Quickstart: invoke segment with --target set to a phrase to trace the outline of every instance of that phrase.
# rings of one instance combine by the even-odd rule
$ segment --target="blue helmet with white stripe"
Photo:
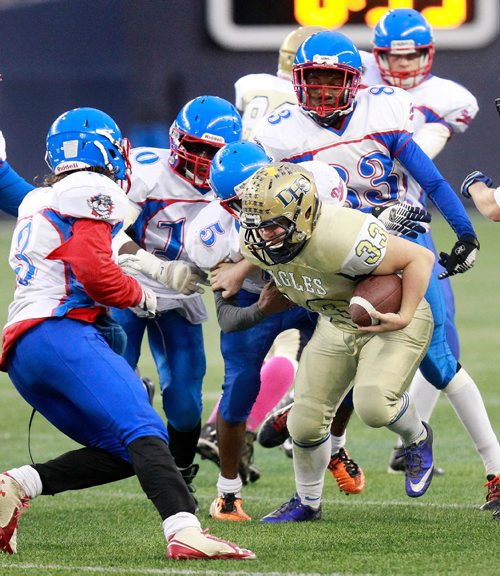
[[[230,102],[217,96],[200,96],[187,103],[180,111],[170,129],[170,144],[171,152],[169,160],[171,166],[181,177],[197,187],[208,189],[209,185],[208,181],[211,160],[217,151],[226,144],[241,140],[242,134],[242,123],[240,114]]]
[[[373,51],[377,65],[383,80],[389,84],[406,89],[412,88],[420,84],[429,75],[435,51],[433,37],[432,28],[423,15],[413,9],[399,8],[387,11],[377,24],[374,30],[373,43]],[[411,65],[404,68],[394,69],[389,60],[389,55],[412,60],[418,60],[416,65]]]
[[[362,70],[361,58],[356,47],[350,39],[342,33],[328,30],[316,33],[303,42],[297,51],[293,67],[293,82],[299,105],[304,110],[316,121],[322,125],[328,126],[334,123],[342,116],[352,111],[356,95],[359,88]]]
[[[120,129],[111,117],[98,109],[90,108],[77,108],[68,111],[59,116],[53,123],[49,130],[46,140],[46,162],[56,175],[66,172],[94,167],[99,167],[111,173],[115,179],[121,180],[126,178],[129,165],[128,160],[128,141],[122,138]]]
[[[221,201],[221,205],[234,217],[238,218],[240,210],[240,204],[237,187],[245,181],[263,166],[270,164],[272,160],[261,146],[255,143],[247,141],[241,141],[226,145],[215,154],[210,169],[210,186]]]

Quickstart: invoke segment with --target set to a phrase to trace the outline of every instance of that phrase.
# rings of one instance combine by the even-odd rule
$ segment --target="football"
[[[353,292],[349,307],[349,311],[351,319],[355,324],[361,327],[365,327],[378,324],[380,322],[371,317],[371,313],[374,309],[382,313],[396,313],[400,310],[402,295],[402,279],[396,274],[388,275],[374,275],[364,279],[357,284]]]

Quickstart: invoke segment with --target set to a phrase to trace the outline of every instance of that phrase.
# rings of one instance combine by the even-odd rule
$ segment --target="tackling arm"
[[[402,271],[402,300],[399,314],[383,314],[373,311],[372,316],[380,321],[380,325],[364,328],[362,330],[376,332],[402,329],[410,323],[418,306],[425,295],[434,264],[434,254],[428,249],[406,240],[389,234],[385,257],[373,273],[375,275],[386,275]]]

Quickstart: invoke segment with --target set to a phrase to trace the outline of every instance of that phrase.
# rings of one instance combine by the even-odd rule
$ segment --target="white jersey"
[[[406,90],[410,95],[413,102],[414,112],[414,131],[416,142],[420,131],[425,124],[439,124],[449,131],[449,136],[465,132],[475,117],[478,111],[478,104],[476,99],[470,91],[456,82],[431,75],[427,79],[417,86]],[[372,53],[361,52],[364,71],[361,82],[365,86],[384,84]],[[412,178],[409,188],[408,200],[421,205],[422,190]]]
[[[214,267],[221,262],[239,262],[242,258],[239,247],[239,222],[228,213],[220,204],[219,200],[215,200],[199,212],[197,216],[190,224],[187,229],[185,245],[190,258],[196,265],[207,271]],[[321,162],[315,161],[301,162],[301,166],[313,174],[321,201],[325,203],[342,205],[346,196],[346,189],[344,183],[335,169]],[[267,280],[259,271],[245,280],[242,287],[250,292],[259,293]]]
[[[140,147],[132,150],[130,156],[132,171],[131,187],[128,193],[128,199],[139,208],[140,212],[132,226],[134,240],[144,249],[158,257],[169,260],[179,260],[190,261],[184,245],[187,224],[194,219],[200,210],[206,206],[213,197],[211,191],[201,192],[171,169],[168,162],[170,151],[166,149]],[[152,289],[158,297],[157,311],[163,311],[175,308],[181,308],[188,319],[195,324],[208,318],[200,295],[196,294],[186,296],[172,290],[153,280],[142,275],[138,275],[137,279],[142,284]]]
[[[391,204],[406,197],[406,180],[402,167],[394,158],[412,137],[413,129],[411,115],[412,105],[410,96],[403,90],[385,86],[375,86],[358,92],[354,109],[339,129],[321,127],[297,105],[283,105],[258,123],[254,137],[276,161],[301,162],[307,160],[318,160],[335,167],[347,185],[348,193],[346,205],[353,208],[364,208]]]
[[[290,103],[294,104],[297,102],[292,81],[274,75],[262,73],[263,74],[251,74],[241,77],[235,84],[235,102],[236,108],[242,113],[243,131],[243,139],[248,140],[252,137],[253,131],[259,120],[284,103]]]
[[[108,222],[113,227],[113,234],[120,228],[127,211],[128,202],[125,194],[119,186],[105,175],[89,172],[75,172],[49,187],[36,188],[26,195],[19,207],[18,220],[13,236],[9,258],[10,267],[15,271],[17,286],[13,301],[9,307],[6,326],[26,320],[53,317],[61,317],[74,308],[91,307],[97,305],[86,293],[64,261],[48,259],[49,255],[71,237],[73,225],[76,219],[88,219]]]

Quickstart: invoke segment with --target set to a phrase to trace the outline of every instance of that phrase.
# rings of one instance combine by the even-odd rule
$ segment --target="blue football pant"
[[[225,368],[222,398],[219,407],[219,412],[227,422],[235,423],[246,422],[260,390],[260,371],[266,355],[278,334],[290,328],[298,328],[308,340],[313,333],[316,323],[316,316],[299,306],[283,312],[269,316],[252,328],[229,333],[221,332],[221,351],[224,361]],[[249,306],[258,300],[259,296],[241,289],[237,296],[239,306]]]
[[[168,434],[165,424],[149,403],[147,394],[140,380],[124,358],[112,351],[103,336],[93,325],[66,318],[46,320],[31,329],[19,338],[8,357],[8,373],[17,390],[26,401],[64,434],[82,445],[102,449],[130,462],[127,446],[139,437],[154,436],[168,443]]]
[[[451,288],[447,292],[445,281],[438,279],[439,270],[435,265],[425,297],[431,308],[434,320],[434,329],[430,345],[427,353],[419,367],[424,377],[434,386],[440,390],[445,388],[457,372],[458,362],[452,351],[447,338],[447,294],[451,294]],[[429,248],[433,247],[432,240],[428,234],[421,234],[415,241],[416,243]],[[448,325],[449,331],[457,333],[453,323],[453,329]],[[454,341],[458,342],[458,335]]]
[[[136,368],[139,360],[144,333],[146,329],[151,352],[158,372],[164,411],[171,426],[180,432],[189,432],[199,424],[202,412],[202,384],[206,369],[206,362],[201,324],[192,324],[175,310],[168,311],[157,315],[154,319],[140,318],[128,309],[121,310],[113,309],[113,317],[126,332],[127,342],[124,357],[132,368]]]

